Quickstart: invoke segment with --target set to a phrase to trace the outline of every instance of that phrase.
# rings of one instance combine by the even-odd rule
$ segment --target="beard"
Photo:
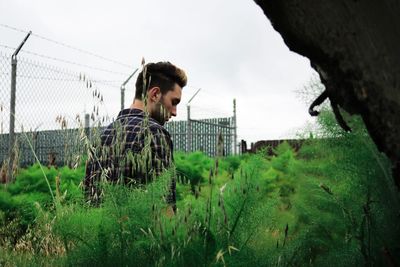
[[[167,120],[168,118],[168,112],[160,102],[156,104],[155,103],[155,107],[151,115],[151,119],[152,118],[158,122],[159,124],[163,126]]]

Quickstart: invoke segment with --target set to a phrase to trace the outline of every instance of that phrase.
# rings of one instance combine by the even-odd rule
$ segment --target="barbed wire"
[[[15,48],[13,48],[13,47],[2,44],[0,44],[0,47],[6,48],[11,50],[15,50]]]
[[[31,35],[35,37],[64,47],[73,50],[77,51],[81,53],[89,55],[115,64],[128,68],[132,69],[134,67],[133,66],[111,59],[105,57],[83,49],[58,41],[52,39],[32,32]],[[1,27],[20,32],[24,33],[28,33],[30,31],[28,31],[21,29],[5,24],[0,23]]]
[[[205,106],[191,105],[191,109],[192,107],[196,112],[197,116],[204,115],[214,114],[212,115],[215,117],[231,117],[234,115],[232,114],[228,114],[230,113],[226,111],[218,108],[207,106]]]
[[[48,77],[42,76],[26,75],[15,75],[18,77],[28,79],[40,80],[55,81],[62,81],[75,82],[79,82],[79,79],[59,79]]]
[[[67,69],[57,66],[43,63],[30,58],[19,57],[18,61],[25,64],[35,67],[39,69],[50,71],[59,74],[70,77],[70,79],[64,78],[58,79],[43,75],[42,76],[38,75],[25,75],[17,74],[17,78],[18,77],[29,79],[53,81],[62,81],[79,82],[82,77],[79,77],[84,75],[84,72],[79,72],[71,71]],[[91,81],[99,85],[104,85],[110,88],[119,88],[123,81],[119,80],[111,80],[91,79]],[[0,58],[9,59],[12,57],[9,54],[5,53],[0,50]],[[1,71],[0,75],[5,76],[10,74],[9,72]],[[15,49],[6,45],[0,44],[0,47],[6,47],[4,48]],[[126,76],[128,74],[123,74]]]
[[[37,62],[33,60],[19,57],[19,61],[24,63],[25,64],[33,66],[38,68],[47,70],[61,74],[67,75],[71,77],[79,77],[78,73],[72,72],[62,68],[58,68],[54,66]]]
[[[94,70],[105,72],[112,74],[116,74],[126,76],[130,75],[127,73],[118,72],[106,69],[96,67],[88,65],[75,62],[67,60],[49,56],[44,55],[34,52],[27,50],[22,49],[21,52],[29,54],[43,58],[52,60],[64,63],[78,66]]]
[[[25,64],[33,66],[37,68],[47,70],[56,73],[66,75],[67,75],[72,78],[70,79],[57,79],[51,78],[47,76],[42,76],[44,80],[59,81],[80,81],[84,73],[80,72],[81,73],[72,72],[65,69],[60,68],[50,65],[37,62],[33,60],[24,58],[20,58],[19,61],[24,63]],[[105,80],[101,80],[91,79],[91,81],[96,83],[97,84],[105,85],[111,87],[115,88],[119,88],[119,86],[114,84],[118,82],[120,83],[120,81],[110,80],[111,81]],[[39,76],[27,75],[26,74],[25,78],[39,79]],[[18,74],[16,75],[19,77],[25,77]],[[6,57],[1,54],[0,53],[0,57]]]
[[[107,72],[105,73],[115,74],[123,76],[127,76],[130,74],[115,71],[107,69],[100,68],[89,65],[84,64],[72,61],[59,58],[55,57],[48,56],[34,52],[28,50],[22,49],[21,52],[24,53],[43,58],[51,60],[68,64],[86,68],[98,71]],[[12,50],[16,49],[14,48],[0,43],[0,47],[6,48]]]

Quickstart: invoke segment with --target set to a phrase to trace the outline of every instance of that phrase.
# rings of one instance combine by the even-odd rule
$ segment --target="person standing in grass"
[[[138,76],[136,83],[136,91],[134,100],[130,107],[119,112],[117,119],[104,130],[100,136],[99,145],[89,150],[89,158],[86,165],[86,172],[84,182],[84,189],[87,199],[94,204],[99,202],[101,194],[99,182],[105,180],[136,186],[144,185],[152,180],[170,166],[173,160],[173,144],[169,133],[163,126],[171,117],[177,115],[177,106],[180,102],[183,88],[187,83],[187,78],[184,71],[169,62],[147,63]],[[176,198],[175,180],[172,179],[169,195],[165,199],[175,211]]]

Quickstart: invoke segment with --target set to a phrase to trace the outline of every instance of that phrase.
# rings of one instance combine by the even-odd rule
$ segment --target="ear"
[[[161,91],[159,87],[153,87],[148,90],[148,97],[150,101],[154,102],[158,102],[161,98]]]

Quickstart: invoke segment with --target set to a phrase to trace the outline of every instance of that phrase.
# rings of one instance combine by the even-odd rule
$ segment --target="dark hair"
[[[160,87],[161,93],[164,94],[173,89],[174,83],[178,84],[182,89],[187,83],[187,78],[185,72],[181,69],[169,62],[159,62],[157,63],[149,63],[145,65],[143,69],[139,74],[136,83],[136,88],[135,99],[142,100],[142,96],[144,91],[143,88],[146,88],[146,90],[155,86]],[[144,72],[146,74],[145,83],[143,80]]]

